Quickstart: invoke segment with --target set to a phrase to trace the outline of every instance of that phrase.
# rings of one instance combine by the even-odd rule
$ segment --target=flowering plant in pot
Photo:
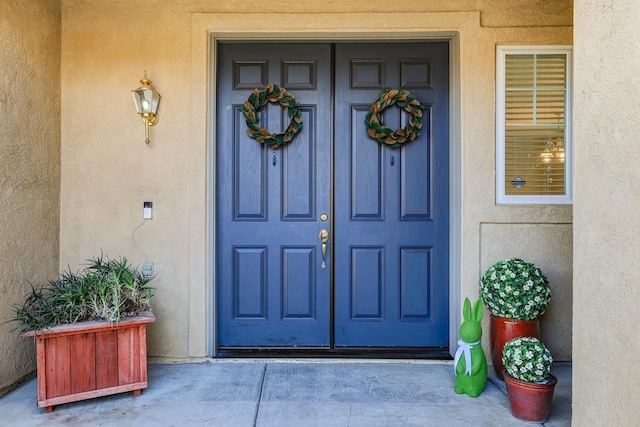
[[[504,344],[502,360],[505,368],[504,376],[512,412],[515,417],[528,421],[541,423],[547,420],[550,410],[555,386],[558,378],[549,373],[553,359],[548,349],[539,339],[532,337],[517,337]]]
[[[551,297],[549,282],[540,269],[533,264],[518,258],[501,260],[488,269],[481,278],[480,289],[480,296],[484,304],[490,312],[491,328],[490,326],[492,361],[497,376],[503,379],[502,350],[505,343],[511,339],[520,336],[528,336],[539,337],[539,326],[538,317],[545,313]]]

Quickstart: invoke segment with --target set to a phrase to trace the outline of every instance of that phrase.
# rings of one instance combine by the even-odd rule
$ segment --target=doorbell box
[[[144,202],[143,205],[143,213],[144,219],[150,219],[153,217],[152,210],[152,202]]]

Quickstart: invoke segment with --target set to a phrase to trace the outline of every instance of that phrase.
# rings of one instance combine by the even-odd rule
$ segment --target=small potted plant
[[[14,306],[14,320],[18,325],[13,329],[28,337],[35,337],[37,356],[38,407],[43,407],[50,413],[54,405],[133,390],[136,396],[147,386],[146,325],[156,320],[150,310],[150,301],[155,290],[147,284],[153,277],[145,277],[124,258],[110,259],[101,256],[94,259],[80,272],[74,273],[70,270],[60,274],[59,278],[39,287],[34,287],[21,306]]]
[[[490,312],[491,357],[496,374],[501,380],[503,371],[502,358],[502,349],[505,343],[513,338],[520,336],[528,336],[539,337],[539,322],[538,318],[546,312],[551,296],[549,282],[540,269],[533,264],[517,258],[500,261],[495,264],[485,272],[481,279],[480,288],[480,295],[483,302]]]
[[[532,337],[518,337],[507,342],[503,349],[504,378],[506,385],[512,413],[517,418],[531,422],[544,423],[548,418],[557,378],[550,373],[551,366],[553,359],[548,349],[539,339]]]

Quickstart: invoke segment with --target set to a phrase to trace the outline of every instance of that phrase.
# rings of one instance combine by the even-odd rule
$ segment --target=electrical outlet
[[[142,266],[142,275],[145,277],[149,278],[154,276],[154,263],[152,262],[144,262]]]
[[[152,219],[153,217],[152,207],[153,203],[151,202],[143,202],[143,218],[146,219]]]

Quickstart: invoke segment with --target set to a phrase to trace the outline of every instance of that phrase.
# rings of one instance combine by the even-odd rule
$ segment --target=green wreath
[[[380,142],[393,147],[398,147],[408,141],[413,141],[420,135],[422,126],[422,110],[426,108],[409,91],[385,88],[376,102],[371,105],[370,111],[366,116],[366,122],[368,129],[368,133],[370,137]],[[401,108],[408,112],[410,116],[406,127],[394,131],[380,123],[380,113],[386,108],[396,103]]]
[[[269,84],[260,92],[256,87],[242,107],[242,111],[245,117],[247,126],[247,133],[251,138],[276,148],[290,142],[302,127],[302,117],[294,96],[286,92],[286,89],[274,84]],[[278,103],[286,109],[288,114],[291,118],[290,123],[286,130],[280,133],[271,133],[266,129],[259,126],[259,119],[257,113],[259,109],[269,102]]]

